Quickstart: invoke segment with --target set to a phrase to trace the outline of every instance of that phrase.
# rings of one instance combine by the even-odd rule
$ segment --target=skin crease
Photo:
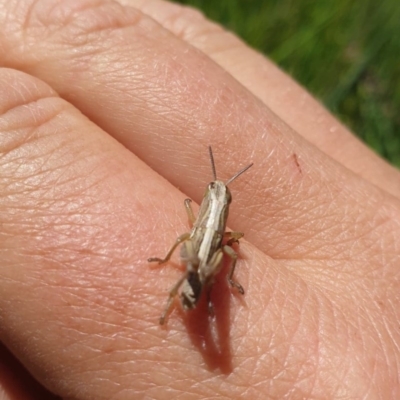
[[[42,385],[63,399],[233,399],[237,398],[272,399],[396,399],[400,397],[399,350],[400,173],[372,154],[300,88],[266,60],[194,12],[165,2],[77,0],[0,0],[0,76],[0,339]],[[177,306],[164,327],[157,325],[169,289],[181,275],[180,268],[147,265],[147,257],[164,255],[176,237],[189,229],[182,201],[188,196],[198,203],[212,175],[206,149],[212,144],[219,178],[226,179],[250,161],[255,166],[231,185],[233,200],[228,227],[246,233],[240,245],[236,278],[245,288],[244,298],[230,291],[222,271],[212,292],[216,318],[208,318],[204,299],[196,310],[186,314]],[[27,373],[4,352],[0,383],[6,399],[51,399],[55,396],[25,385]]]

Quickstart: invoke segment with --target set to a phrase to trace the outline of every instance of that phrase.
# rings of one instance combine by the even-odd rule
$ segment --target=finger
[[[191,45],[201,50],[220,65],[256,96],[262,100],[267,106],[283,120],[306,139],[328,155],[359,175],[379,187],[400,198],[400,172],[372,151],[356,137],[303,88],[264,56],[249,47],[235,36],[218,25],[204,18],[202,14],[191,8],[185,7],[162,0],[117,0],[122,4],[136,7],[146,14],[152,17],[164,27]]]
[[[394,391],[391,383],[396,379],[395,359],[388,355],[395,354],[395,342],[384,343],[368,333],[368,321],[373,320],[373,331],[381,338],[387,323],[391,327],[393,307],[382,301],[383,311],[359,307],[364,298],[343,286],[331,286],[330,297],[287,270],[284,264],[270,259],[250,245],[243,243],[236,277],[249,293],[244,304],[230,295],[223,277],[212,294],[216,313],[215,325],[209,321],[204,308],[185,316],[177,312],[171,315],[169,328],[163,330],[156,323],[167,290],[180,275],[180,271],[151,269],[144,260],[154,252],[162,251],[185,221],[179,212],[184,197],[122,146],[89,121],[41,82],[19,72],[0,70],[0,141],[0,210],[1,239],[0,244],[0,337],[34,375],[50,389],[64,398],[83,399],[128,399],[138,397],[166,398],[184,392],[188,397],[202,399],[218,393],[219,398],[265,398],[272,393],[279,399],[300,389],[302,397],[333,397],[337,390],[350,392],[352,397],[362,397],[366,388],[387,397]],[[349,321],[346,315],[358,315],[357,325]],[[344,374],[338,374],[337,354]],[[320,354],[332,363],[320,363]],[[369,363],[370,351],[374,353],[374,363]]]
[[[347,243],[355,243],[355,250],[367,258],[376,251],[381,237],[390,236],[396,229],[396,222],[385,224],[392,219],[390,199],[330,160],[298,136],[273,113],[214,63],[134,9],[120,7],[115,3],[38,1],[27,14],[27,2],[21,2],[19,22],[9,18],[4,23],[8,33],[2,47],[8,63],[17,64],[51,83],[55,89],[73,102],[90,117],[174,184],[198,201],[202,198],[204,183],[210,177],[208,162],[203,155],[207,145],[212,144],[218,161],[224,153],[223,163],[217,161],[218,177],[231,177],[239,162],[246,163],[253,161],[255,165],[248,186],[243,179],[235,182],[237,200],[233,205],[231,223],[233,228],[246,233],[246,238],[272,257],[291,259],[319,258],[331,260],[332,256],[352,258],[353,251]],[[22,46],[18,28],[28,33],[29,42]],[[362,273],[367,264],[364,257],[360,262]],[[385,254],[392,255],[392,249],[383,249]],[[359,242],[360,235],[369,239]],[[347,268],[346,264],[340,262],[341,268]],[[45,8],[52,6],[52,14]],[[369,221],[374,221],[372,230]]]
[[[0,70],[0,130],[1,134],[0,193],[1,222],[0,259],[0,337],[39,381],[64,398],[89,399],[109,399],[121,392],[140,391],[140,384],[150,388],[150,373],[145,383],[141,378],[156,368],[159,355],[155,351],[164,332],[157,330],[157,296],[162,297],[157,288],[160,271],[156,275],[145,263],[153,218],[150,193],[169,185],[138,160],[118,143],[95,126],[38,80],[12,70]],[[161,203],[158,212],[168,214]]]

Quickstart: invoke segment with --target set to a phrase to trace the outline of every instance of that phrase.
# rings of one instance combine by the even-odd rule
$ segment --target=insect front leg
[[[232,259],[232,263],[230,271],[228,276],[228,280],[229,284],[233,287],[235,287],[238,289],[239,293],[244,294],[244,290],[242,286],[237,282],[233,280],[233,276],[238,256],[236,252],[227,244],[228,245],[223,246],[222,251]]]
[[[188,217],[190,223],[192,226],[195,222],[196,218],[195,216],[192,208],[191,205],[192,200],[190,199],[185,199],[184,203],[185,207]]]
[[[241,239],[244,235],[244,233],[240,232],[233,231],[229,231],[224,233],[224,237],[229,239],[226,245],[230,246],[234,243],[239,243],[239,239]]]
[[[168,261],[175,250],[179,245],[189,239],[190,235],[189,231],[188,233],[181,234],[176,240],[176,241],[170,249],[164,259],[159,258],[155,257],[148,258],[147,262],[157,262],[160,264],[162,264]]]

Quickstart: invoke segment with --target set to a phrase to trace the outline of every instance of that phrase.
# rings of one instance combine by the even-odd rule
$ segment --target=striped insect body
[[[180,297],[182,306],[186,311],[196,307],[204,289],[207,294],[209,308],[211,308],[210,293],[213,284],[214,278],[222,268],[222,259],[224,254],[228,255],[232,262],[228,277],[228,282],[232,287],[236,287],[240,294],[244,294],[244,288],[233,279],[238,254],[232,249],[232,245],[245,235],[240,232],[225,232],[229,209],[232,198],[228,185],[230,183],[250,168],[253,164],[248,165],[233,176],[225,183],[217,179],[215,165],[211,146],[209,151],[214,180],[207,187],[196,219],[191,206],[191,199],[186,199],[184,203],[189,219],[193,226],[191,231],[179,236],[167,254],[163,259],[155,257],[149,258],[148,262],[166,263],[170,258],[176,248],[181,244],[180,258],[186,269],[182,276],[170,291],[167,304],[160,318],[160,325],[164,324],[167,316],[173,305],[174,299],[180,289]]]

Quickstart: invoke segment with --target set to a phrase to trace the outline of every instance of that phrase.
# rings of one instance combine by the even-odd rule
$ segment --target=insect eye
[[[215,182],[211,182],[208,187],[210,189],[214,189],[215,187]]]

